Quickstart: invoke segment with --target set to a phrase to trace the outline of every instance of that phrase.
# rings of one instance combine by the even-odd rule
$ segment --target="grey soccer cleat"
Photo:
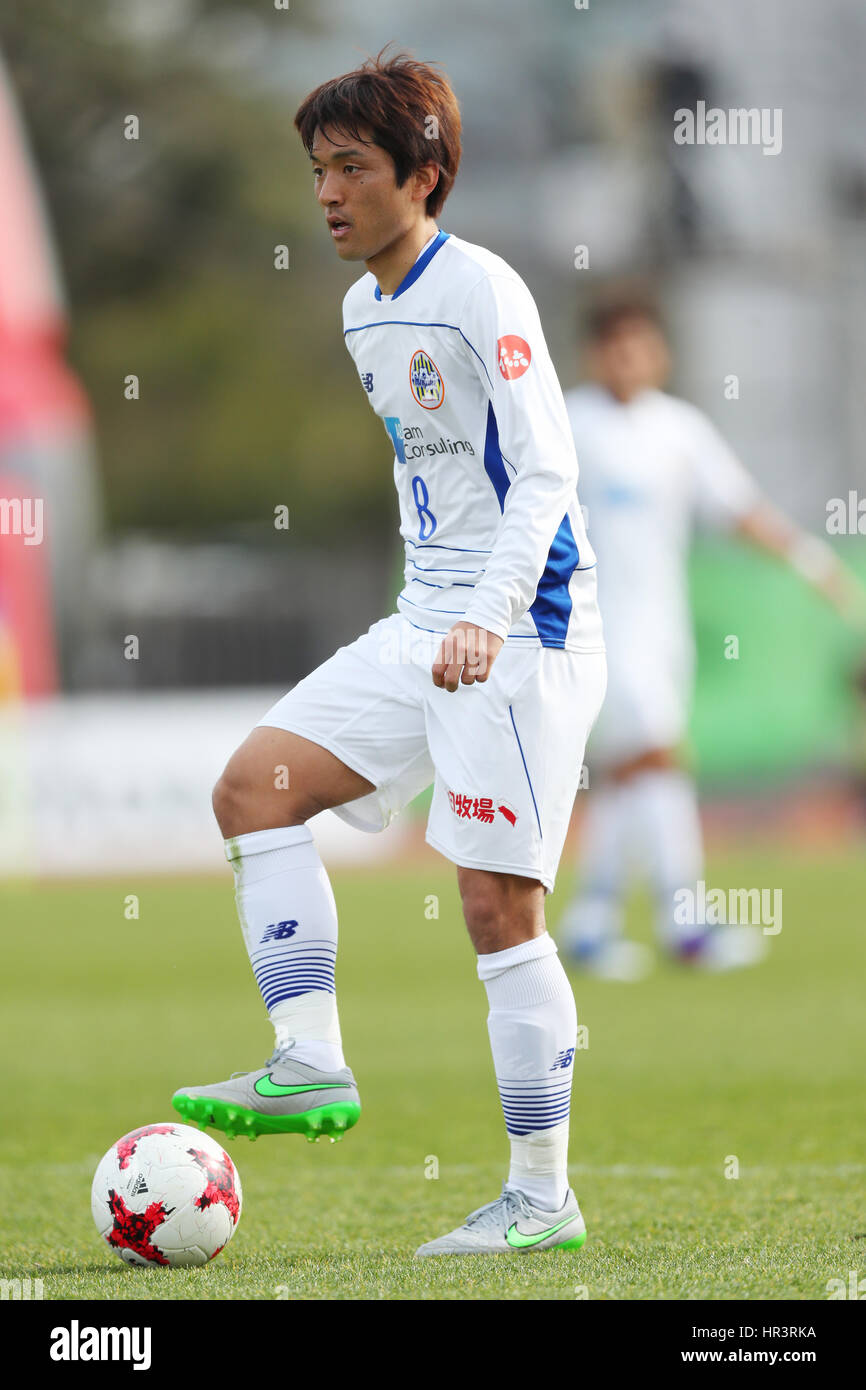
[[[504,1186],[501,1197],[470,1214],[465,1223],[451,1232],[418,1248],[415,1256],[515,1253],[554,1249],[579,1250],[586,1240],[586,1228],[574,1193],[569,1189],[565,1203],[558,1211],[549,1212],[533,1206],[521,1192]]]
[[[209,1125],[232,1137],[241,1134],[254,1139],[260,1134],[302,1133],[312,1142],[325,1135],[335,1142],[359,1119],[361,1109],[358,1091],[352,1072],[347,1068],[329,1074],[291,1057],[291,1048],[278,1049],[262,1069],[233,1075],[229,1080],[211,1085],[180,1088],[172,1097],[172,1105],[183,1117],[204,1127]]]

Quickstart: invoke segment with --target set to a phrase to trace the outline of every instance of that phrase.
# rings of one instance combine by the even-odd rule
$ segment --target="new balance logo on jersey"
[[[368,394],[373,392],[374,386],[374,378],[372,372],[360,373],[360,380],[365,390]]]
[[[575,1048],[570,1048],[559,1052],[552,1066],[549,1070],[566,1069],[572,1065]]]
[[[298,920],[285,920],[268,926],[264,934],[261,939],[262,943],[270,941],[287,939],[293,936],[298,926]]]

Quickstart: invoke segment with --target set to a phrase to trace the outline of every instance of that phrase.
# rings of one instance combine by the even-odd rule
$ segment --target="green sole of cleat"
[[[586,1241],[587,1233],[585,1232],[568,1240],[563,1242],[556,1248],[566,1250],[580,1250]]]
[[[172,1097],[172,1105],[184,1118],[192,1121],[202,1128],[211,1127],[221,1131],[231,1138],[241,1135],[254,1140],[258,1135],[296,1133],[304,1134],[310,1143],[322,1137],[330,1138],[332,1142],[339,1142],[345,1131],[358,1122],[361,1108],[357,1102],[340,1101],[291,1115],[278,1116],[263,1114],[213,1098],[180,1094]]]

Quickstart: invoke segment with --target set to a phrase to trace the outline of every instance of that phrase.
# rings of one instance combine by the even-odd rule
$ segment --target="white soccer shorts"
[[[379,621],[355,641],[339,649],[270,709],[259,725],[291,731],[323,747],[374,784],[375,791],[334,809],[349,824],[367,831],[382,831],[414,797],[434,783],[426,841],[457,865],[536,878],[551,892],[579,783],[587,737],[605,696],[606,664],[604,651],[582,653],[509,643],[500,650],[487,681],[448,692],[433,685],[431,669],[443,636],[416,628],[397,612]]]

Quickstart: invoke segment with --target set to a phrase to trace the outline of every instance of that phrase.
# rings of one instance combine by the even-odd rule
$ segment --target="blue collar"
[[[419,277],[450,235],[441,229],[435,238],[426,250],[412,266],[391,297],[393,301],[412,285]],[[382,300],[381,291],[377,283],[374,293],[376,300]]]

